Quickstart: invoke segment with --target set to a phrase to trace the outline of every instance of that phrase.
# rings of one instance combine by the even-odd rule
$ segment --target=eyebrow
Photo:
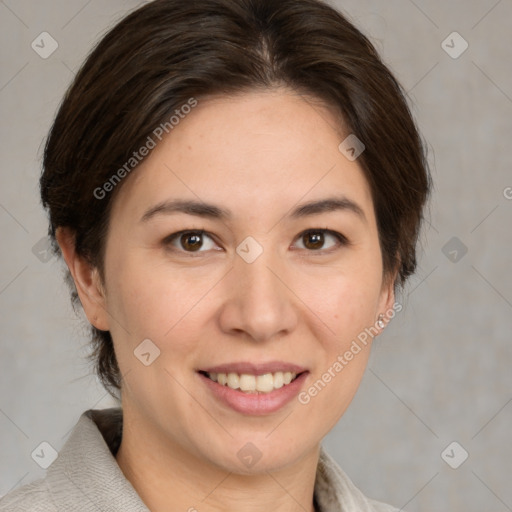
[[[141,222],[145,222],[157,215],[164,214],[168,215],[178,213],[183,213],[204,218],[216,219],[226,221],[233,218],[232,212],[219,206],[199,201],[174,199],[163,201],[152,207],[145,212],[141,218]],[[354,213],[364,221],[366,221],[366,217],[363,209],[356,202],[346,197],[342,196],[340,197],[333,197],[304,203],[295,208],[286,216],[292,219],[297,219],[328,212],[342,211],[346,211]]]

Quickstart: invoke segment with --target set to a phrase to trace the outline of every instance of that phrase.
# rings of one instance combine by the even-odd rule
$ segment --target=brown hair
[[[49,232],[55,251],[60,253],[55,238],[56,227],[69,227],[74,234],[77,253],[98,268],[103,279],[103,254],[111,206],[122,181],[108,195],[98,192],[145,144],[153,132],[191,99],[217,94],[242,93],[251,89],[284,86],[324,102],[341,115],[345,126],[365,144],[366,150],[357,158],[369,183],[375,208],[385,274],[391,276],[398,275],[394,285],[403,285],[416,266],[416,243],[430,184],[426,152],[408,107],[403,89],[383,63],[369,40],[340,13],[320,0],[155,0],[127,15],[102,38],[87,58],[64,97],[46,142],[40,187],[43,205],[49,210]],[[103,384],[111,394],[120,388],[120,375],[110,333],[91,327],[96,369]],[[78,296],[72,284],[73,303],[78,305]]]

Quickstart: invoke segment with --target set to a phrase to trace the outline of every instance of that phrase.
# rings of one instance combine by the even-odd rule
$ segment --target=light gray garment
[[[150,512],[122,472],[114,456],[119,447],[122,434],[122,408],[100,410],[89,410],[83,413],[53,464],[48,469],[45,477],[14,490],[0,500],[0,512]],[[315,496],[321,512],[399,512],[396,508],[367,498],[359,491],[331,457],[321,447],[315,485]]]

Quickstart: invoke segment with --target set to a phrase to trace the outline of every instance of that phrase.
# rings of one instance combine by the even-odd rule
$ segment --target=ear
[[[89,321],[94,327],[105,331],[109,330],[108,315],[104,290],[99,274],[98,269],[94,267],[82,257],[77,254],[75,248],[75,237],[73,232],[68,228],[59,227],[56,231],[56,238],[66,263],[72,276],[84,311]]]
[[[383,277],[383,281],[381,291],[379,302],[378,314],[382,316],[382,320],[384,323],[384,327],[393,318],[395,310],[394,306],[395,304],[395,284],[397,272],[387,274]],[[394,312],[392,316],[390,316],[390,312]],[[382,332],[383,327],[379,327]]]

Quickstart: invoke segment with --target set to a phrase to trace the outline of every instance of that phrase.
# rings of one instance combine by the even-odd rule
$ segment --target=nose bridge
[[[237,248],[237,260],[235,264],[236,279],[239,280],[244,295],[266,300],[266,302],[274,300],[276,295],[281,295],[283,283],[274,274],[279,272],[282,265],[279,259],[277,248],[273,247],[271,236],[259,237],[259,241],[249,235]]]
[[[271,248],[270,237],[267,237],[265,247],[254,239],[246,240],[239,245],[231,277],[231,299],[229,329],[245,330],[252,338],[260,340],[272,337],[281,331],[291,329],[294,321],[290,292],[285,285],[284,266],[276,250]]]

